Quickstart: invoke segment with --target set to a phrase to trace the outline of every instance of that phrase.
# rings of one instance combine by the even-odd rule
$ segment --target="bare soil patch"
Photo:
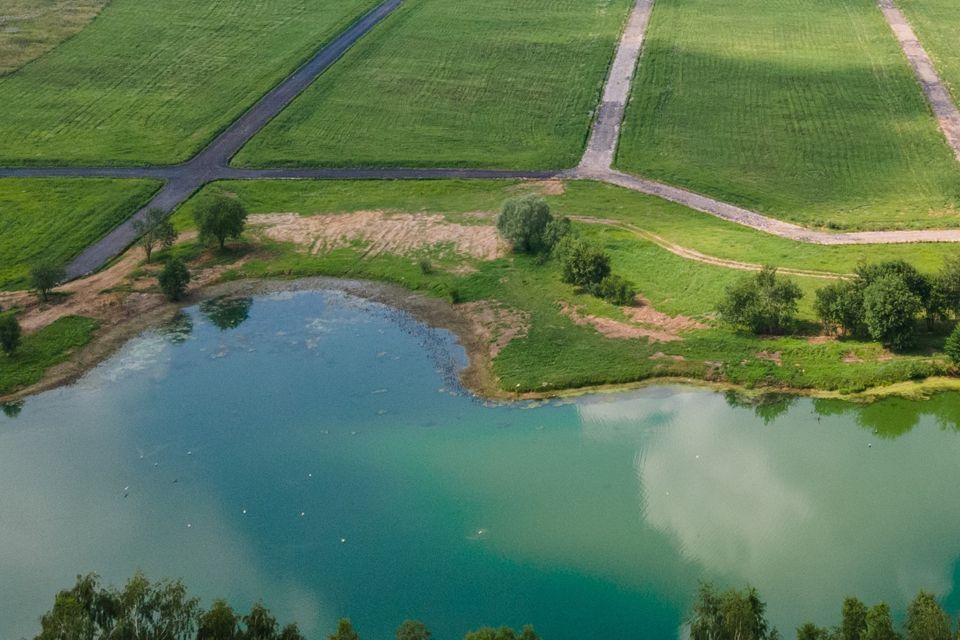
[[[755,354],[758,359],[764,360],[772,362],[778,366],[782,366],[782,352],[780,351],[773,352],[765,350],[758,352]]]
[[[843,356],[842,361],[844,363],[851,364],[855,364],[864,362],[864,360],[858,356],[853,352],[848,352]]]
[[[476,325],[475,332],[479,340],[486,341],[489,345],[488,357],[492,361],[512,340],[526,336],[529,326],[529,318],[527,314],[514,309],[509,308],[499,302],[486,300],[461,304],[457,307],[471,318]]]
[[[685,356],[679,355],[668,355],[662,352],[658,352],[649,357],[650,360],[671,360],[675,362],[681,362],[686,360]]]
[[[683,316],[670,316],[657,311],[641,298],[642,307],[622,307],[623,312],[631,321],[625,322],[609,318],[586,314],[579,308],[564,302],[560,302],[562,311],[577,324],[583,326],[591,326],[604,336],[615,339],[634,339],[645,338],[652,342],[670,342],[682,340],[679,332],[706,326]]]
[[[250,216],[249,223],[259,228],[265,236],[275,240],[294,243],[315,255],[361,241],[369,244],[368,256],[386,252],[403,255],[429,248],[447,245],[457,254],[484,260],[491,260],[506,254],[506,247],[499,237],[494,227],[485,225],[466,225],[448,222],[441,214],[390,214],[380,211],[362,211],[347,214],[306,216],[290,213],[265,214]]]

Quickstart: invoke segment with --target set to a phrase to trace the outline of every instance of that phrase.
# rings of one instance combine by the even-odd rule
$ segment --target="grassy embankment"
[[[776,217],[807,225],[845,229],[959,227],[960,171],[896,41],[873,0],[678,0],[656,5],[625,121],[617,162],[621,169],[699,191]]]
[[[459,302],[494,299],[529,315],[529,333],[506,347],[493,363],[504,390],[537,391],[632,382],[658,377],[677,376],[745,385],[855,391],[947,371],[945,360],[937,354],[942,338],[925,338],[923,348],[912,354],[891,355],[876,344],[847,340],[811,341],[809,337],[757,338],[719,327],[711,314],[725,287],[743,273],[682,258],[626,230],[580,223],[576,230],[603,243],[612,257],[614,270],[632,281],[658,311],[697,318],[709,328],[684,332],[680,341],[657,343],[641,339],[607,339],[592,327],[576,324],[561,310],[560,301],[577,306],[583,313],[624,321],[623,311],[560,282],[558,266],[552,261],[542,265],[527,257],[513,256],[486,262],[467,260],[477,271],[458,275],[449,270],[465,261],[437,248],[403,256],[380,253],[370,258],[362,242],[311,257],[288,245],[265,240],[258,256],[225,277],[287,277],[327,275],[385,280]],[[450,221],[465,224],[489,224],[465,213],[496,210],[505,198],[529,188],[511,183],[451,181],[447,182],[231,182],[212,185],[181,208],[174,219],[181,228],[189,228],[190,213],[198,199],[217,189],[237,194],[253,213],[294,212],[304,215],[341,213],[379,208],[399,212],[441,212]],[[715,233],[739,240],[726,248],[732,258],[746,260],[765,257],[767,240],[775,242],[780,253],[797,249],[798,263],[807,268],[846,271],[856,265],[854,256],[838,262],[833,248],[806,247],[713,219],[695,212],[678,213],[674,205],[606,185],[575,183],[562,195],[547,197],[557,213],[627,218],[641,224],[654,220],[659,234],[690,235],[688,243],[708,248]],[[824,280],[797,278],[807,295],[801,307],[801,320],[813,328],[812,296]],[[951,246],[922,246],[923,268],[933,270]],[[863,259],[880,260],[890,257],[889,247],[856,247]],[[422,257],[431,260],[436,269],[425,274],[417,264]],[[197,250],[189,245],[177,249],[188,256]],[[699,223],[709,223],[705,231],[697,231]],[[769,358],[776,353],[780,364]]]
[[[957,55],[957,31],[960,24],[960,4],[952,0],[897,0],[896,4],[903,11],[928,54],[933,60],[942,79],[950,89],[955,103],[960,103],[960,59]]]
[[[76,178],[27,179],[7,178],[0,180],[0,290],[24,289],[29,285],[27,280],[31,264],[42,259],[64,264],[128,217],[148,200],[160,185],[158,181]]]
[[[238,154],[238,165],[443,166],[533,169],[574,167],[583,148],[609,64],[631,0],[411,0],[347,54]]]
[[[66,360],[77,349],[87,344],[92,338],[98,326],[96,321],[89,318],[78,316],[66,316],[33,333],[24,336],[20,348],[13,356],[8,356],[0,352],[0,395],[28,386],[40,381],[49,368]]]
[[[99,12],[109,0],[5,0],[2,6],[3,15],[0,15],[0,76],[10,73],[43,54],[84,28]]]
[[[93,23],[74,37],[18,71],[0,79],[0,103],[4,106],[0,125],[0,164],[172,164],[187,158],[327,41],[376,4],[376,0],[280,0],[264,3],[239,3],[233,0],[160,0],[148,3],[132,0],[113,0]]]

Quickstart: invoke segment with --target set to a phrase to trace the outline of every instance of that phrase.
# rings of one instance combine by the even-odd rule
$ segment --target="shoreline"
[[[129,340],[168,321],[181,309],[220,296],[253,296],[288,291],[338,291],[403,311],[428,327],[450,331],[467,354],[467,365],[456,374],[464,389],[481,399],[501,402],[560,399],[617,393],[663,385],[681,385],[709,389],[717,392],[732,391],[747,399],[757,399],[772,395],[782,395],[839,400],[862,404],[890,397],[898,397],[919,401],[938,393],[960,390],[960,378],[934,377],[919,381],[906,381],[849,394],[833,391],[772,386],[749,388],[732,383],[671,376],[653,377],[627,383],[605,384],[540,392],[513,393],[500,387],[493,371],[490,341],[478,321],[460,312],[457,305],[390,283],[322,276],[292,279],[243,279],[206,285],[191,291],[185,299],[177,303],[163,301],[143,314],[118,320],[97,331],[91,342],[60,363],[47,370],[39,382],[0,397],[0,403],[16,403],[36,394],[71,384],[114,354]]]

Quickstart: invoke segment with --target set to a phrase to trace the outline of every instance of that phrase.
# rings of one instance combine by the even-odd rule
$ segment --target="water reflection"
[[[199,310],[211,323],[222,331],[235,329],[248,319],[253,300],[249,297],[220,296],[200,303]]]
[[[16,401],[14,402],[8,402],[0,403],[0,410],[7,418],[16,418],[21,413],[23,406],[23,401]]]

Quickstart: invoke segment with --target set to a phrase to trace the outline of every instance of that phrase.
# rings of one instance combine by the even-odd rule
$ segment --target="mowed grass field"
[[[960,4],[954,0],[897,0],[897,5],[906,16],[927,53],[932,58],[941,78],[949,87],[955,102],[960,103],[960,36]]]
[[[338,32],[376,4],[376,0],[279,0],[249,2],[241,0],[154,0],[113,0],[88,27],[42,57],[0,80],[0,165],[26,165],[66,164],[87,165],[176,163],[185,160]]]
[[[64,264],[131,215],[159,188],[160,182],[145,180],[81,179],[8,179],[0,179],[0,289],[7,290],[27,288],[29,270],[32,264],[42,259]]]
[[[846,229],[960,227],[960,168],[941,134],[903,54],[873,0],[659,0],[656,5],[628,108],[616,164],[622,169],[704,193],[777,217],[807,225]]]
[[[631,0],[410,0],[364,39],[240,152],[237,165],[408,166],[488,167],[526,169],[574,167],[582,150]]]
[[[99,12],[109,0],[4,0],[0,5],[0,76],[13,71],[52,48],[62,41],[83,29]]]

